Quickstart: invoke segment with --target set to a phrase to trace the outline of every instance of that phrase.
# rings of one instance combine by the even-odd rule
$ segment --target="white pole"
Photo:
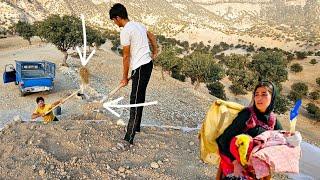
[[[84,43],[83,52],[83,58],[86,59],[87,59],[86,54],[86,48],[87,44],[86,33],[85,23],[84,16],[85,15],[81,14],[82,25],[83,29],[83,39]],[[84,64],[81,65],[86,66]]]
[[[153,101],[153,102],[144,103],[134,104],[125,105],[111,104],[105,103],[102,105],[106,108],[107,107],[111,108],[109,107],[121,108],[125,108],[138,107],[145,106],[154,105],[158,103],[157,101]]]

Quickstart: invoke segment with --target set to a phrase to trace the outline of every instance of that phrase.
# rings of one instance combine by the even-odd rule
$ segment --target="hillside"
[[[237,43],[237,39],[244,39],[255,43],[259,46],[263,45],[258,40],[270,41],[266,46],[280,47],[289,49],[306,48],[310,46],[318,48],[319,32],[319,24],[320,4],[315,0],[262,0],[258,1],[248,0],[197,0],[193,1],[173,0],[147,0],[133,1],[123,0],[118,2],[123,3],[127,7],[131,19],[145,23],[151,30],[165,35],[174,36],[192,41],[202,41],[206,42],[208,38],[204,34],[213,37],[217,42],[224,41],[228,43]],[[53,1],[43,0],[2,0],[0,3],[1,14],[0,19],[0,27],[7,28],[19,20],[26,20],[32,22],[42,19],[51,14],[72,14],[78,16],[82,13],[85,14],[90,23],[96,27],[114,29],[116,28],[108,18],[108,13],[110,6],[117,1],[89,0],[72,0],[68,1],[64,0]],[[300,42],[306,43],[299,46],[295,43]],[[290,47],[285,47],[285,43],[291,43]]]
[[[142,132],[136,135],[134,148],[125,152],[119,144],[124,134],[124,127],[117,125],[118,118],[107,112],[92,111],[96,108],[89,103],[80,99],[73,98],[62,106],[62,115],[58,118],[62,121],[46,125],[36,122],[28,122],[29,118],[36,105],[34,100],[38,96],[43,96],[48,103],[65,96],[77,89],[79,80],[77,74],[79,67],[79,59],[72,57],[67,62],[71,64],[69,68],[63,67],[58,68],[54,91],[50,93],[36,93],[20,98],[18,87],[13,84],[4,84],[0,79],[0,88],[4,90],[0,92],[0,99],[2,106],[0,110],[1,119],[0,126],[5,128],[0,131],[0,161],[0,176],[15,179],[20,179],[24,177],[41,179],[48,178],[69,179],[74,177],[80,179],[213,179],[217,167],[202,163],[199,159],[198,131],[187,132],[165,128],[153,127],[166,125],[176,127],[187,127],[196,128],[202,121],[210,105],[216,99],[203,88],[195,91],[189,82],[180,82],[166,75],[164,81],[161,77],[161,72],[155,67],[146,96],[147,101],[158,100],[160,105],[146,107],[144,111]],[[11,37],[0,40],[0,64],[3,68],[4,64],[13,63],[17,59],[46,59],[59,64],[64,55],[53,46],[42,42],[38,39],[32,39],[32,46],[19,37]],[[97,92],[106,94],[117,85],[121,76],[121,58],[114,53],[110,51],[110,44],[106,43],[101,48],[87,66],[92,73],[90,84]],[[305,141],[318,146],[320,137],[319,128],[319,123],[314,123],[301,115],[297,126]],[[113,98],[124,95],[125,99],[123,103],[127,103],[130,88],[125,88]],[[288,114],[279,117],[284,127],[288,130]],[[128,118],[128,110],[116,110],[121,113],[124,121]],[[276,174],[273,179],[289,179],[284,175]],[[241,99],[247,97],[237,97]]]
[[[135,146],[128,151],[124,151],[121,140],[124,134],[123,122],[126,123],[129,116],[129,109],[115,109],[121,116],[120,120],[98,104],[78,98],[72,98],[62,106],[62,115],[58,117],[60,122],[45,125],[40,122],[30,122],[30,115],[34,111],[36,97],[42,96],[50,103],[67,96],[79,88],[79,74],[80,62],[74,50],[69,50],[68,67],[59,66],[64,56],[54,45],[42,41],[37,37],[33,37],[31,46],[19,36],[0,37],[0,67],[10,64],[15,64],[14,60],[49,60],[57,65],[55,84],[53,92],[34,93],[20,98],[19,88],[13,83],[5,85],[0,79],[0,143],[0,177],[22,179],[26,177],[34,179],[189,179],[212,179],[215,175],[217,167],[204,164],[199,158],[198,130],[210,106],[217,98],[209,94],[207,87],[202,83],[196,91],[189,78],[185,83],[172,78],[166,71],[163,78],[160,67],[155,67],[148,87],[146,101],[159,101],[158,105],[146,107],[144,111],[142,132],[136,135]],[[320,51],[320,2],[316,0],[150,0],[130,1],[126,0],[56,0],[0,0],[0,34],[19,20],[33,22],[44,19],[51,14],[65,14],[78,16],[83,13],[90,25],[98,28],[119,30],[108,17],[109,7],[116,2],[121,2],[127,7],[131,20],[143,22],[152,31],[165,36],[187,41],[188,45],[198,41],[204,47],[208,45],[212,46],[221,42],[232,44],[232,48],[218,52],[227,55],[233,53],[246,55],[250,53],[244,48],[236,48],[236,45],[252,45],[256,50],[260,47],[277,47],[290,52],[296,51]],[[122,58],[111,49],[112,43],[108,40],[97,51],[87,66],[91,75],[89,96],[98,99],[118,85],[121,76]],[[297,63],[303,66],[303,72],[294,73],[288,69],[288,80],[283,83],[283,95],[287,96],[293,83],[302,82],[307,84],[310,92],[319,90],[319,86],[315,83],[315,78],[320,77],[320,57],[312,55],[300,60],[294,59],[289,64]],[[305,95],[296,128],[303,135],[303,150],[311,155],[310,151],[305,151],[306,144],[319,152],[320,140],[320,122],[311,117],[306,110],[307,103],[312,102],[319,106],[320,100],[313,100]],[[247,105],[251,98],[251,93],[235,96],[230,89],[232,82],[226,77],[221,80],[229,100]],[[318,170],[319,166],[300,161],[301,175],[320,177]],[[124,95],[123,105],[128,103],[130,87],[125,87],[111,99]],[[289,129],[289,111],[277,116],[285,129]],[[273,179],[288,179],[287,175],[274,174]],[[318,63],[314,65],[309,63],[312,58]],[[0,75],[5,71],[1,67]],[[303,158],[310,157],[302,154]]]

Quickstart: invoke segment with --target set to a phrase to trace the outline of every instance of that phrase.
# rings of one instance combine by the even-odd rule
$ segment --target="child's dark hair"
[[[114,4],[111,8],[109,12],[110,17],[111,21],[112,19],[117,17],[117,16],[123,19],[128,19],[128,14],[126,9],[125,6],[119,3],[115,3],[117,4]]]
[[[36,103],[37,103],[41,100],[44,101],[44,98],[42,97],[37,97],[36,99]]]

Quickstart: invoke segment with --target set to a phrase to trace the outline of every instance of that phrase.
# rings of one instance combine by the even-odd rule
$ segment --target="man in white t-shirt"
[[[130,104],[136,104],[145,102],[146,89],[152,72],[153,64],[152,60],[157,56],[157,45],[155,36],[151,32],[147,31],[146,27],[139,23],[130,21],[128,17],[127,10],[122,4],[118,3],[113,5],[109,12],[110,18],[114,23],[120,27],[123,27],[120,34],[120,42],[123,47],[123,72],[122,79],[120,83],[123,87],[127,85],[129,80],[128,77],[129,67],[132,71],[131,74],[132,84],[132,88],[130,98]],[[124,138],[129,144],[133,144],[133,140],[136,132],[140,132],[140,127],[143,107],[135,107],[130,109],[130,117],[127,128],[126,134]],[[152,52],[150,51],[149,42],[151,42]]]

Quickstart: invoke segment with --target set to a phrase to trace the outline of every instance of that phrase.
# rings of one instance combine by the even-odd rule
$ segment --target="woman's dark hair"
[[[260,87],[266,87],[271,95],[272,94],[273,94],[274,91],[274,87],[273,83],[272,83],[268,81],[260,81],[256,86],[253,93],[255,94],[256,90]]]
[[[37,97],[36,99],[36,103],[37,103],[41,100],[44,101],[44,98],[42,97]]]
[[[114,4],[111,8],[109,12],[110,19],[112,20],[112,19],[117,17],[117,16],[123,19],[128,19],[128,14],[126,9],[125,6],[119,3],[115,3],[117,4]]]

